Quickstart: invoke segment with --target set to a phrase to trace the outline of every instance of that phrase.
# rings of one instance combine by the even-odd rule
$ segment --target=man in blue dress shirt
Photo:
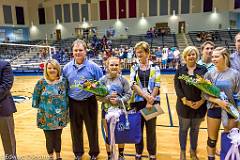
[[[231,67],[232,68],[240,72],[240,31],[235,37],[235,43],[236,51],[230,55],[230,59]]]
[[[91,61],[86,58],[87,50],[86,52],[87,47],[85,42],[81,40],[77,39],[73,43],[72,47],[74,59],[65,65],[63,69],[63,74],[67,79],[69,84],[69,89],[68,93],[69,97],[70,119],[70,123],[71,133],[72,139],[73,151],[75,155],[75,160],[81,160],[84,153],[83,138],[83,121],[85,124],[88,137],[90,150],[89,149],[90,160],[96,160],[99,153],[98,132],[98,125],[97,121],[98,111],[98,106],[96,98],[93,94],[85,91],[78,88],[74,88],[70,87],[71,85],[78,84],[82,84],[83,81],[87,79],[90,80],[99,80],[103,75],[102,69],[98,65]]]

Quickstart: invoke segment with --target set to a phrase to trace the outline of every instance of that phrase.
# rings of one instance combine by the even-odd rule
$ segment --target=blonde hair
[[[110,57],[106,60],[106,66],[110,65],[109,64],[109,61],[113,59],[118,60],[120,65],[120,59],[119,57],[112,56]]]
[[[240,36],[240,32],[238,32],[235,37],[235,43],[238,35],[239,36]]]
[[[134,48],[136,52],[136,49],[141,49],[148,53],[149,56],[150,54],[150,48],[148,43],[144,41],[141,41],[137,43]]]
[[[48,80],[49,80],[49,75],[47,73],[47,66],[48,64],[52,64],[55,69],[56,67],[57,72],[57,76],[60,77],[61,73],[61,67],[58,61],[54,59],[50,59],[52,60],[47,60],[44,65],[44,78]]]
[[[196,55],[196,59],[198,59],[199,54],[199,50],[194,46],[189,46],[187,47],[183,50],[182,57],[185,61],[186,56],[192,52],[193,51],[194,51]]]
[[[229,68],[230,66],[230,53],[228,49],[223,47],[218,47],[214,49],[213,52],[217,52],[216,51],[220,53],[223,57],[225,61],[225,63]]]
[[[118,60],[119,64],[120,71],[121,69],[121,61],[119,57],[111,56],[113,57],[109,57],[106,61],[106,63],[105,61],[107,71],[108,71],[109,65],[110,60]]]

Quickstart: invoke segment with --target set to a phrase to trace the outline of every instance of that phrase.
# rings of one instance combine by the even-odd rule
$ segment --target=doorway
[[[185,21],[180,21],[178,25],[178,33],[185,33],[186,29],[186,26]]]
[[[61,40],[61,31],[62,30],[58,29],[56,31],[56,40],[59,41]]]

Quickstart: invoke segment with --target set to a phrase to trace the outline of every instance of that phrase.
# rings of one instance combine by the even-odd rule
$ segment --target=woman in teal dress
[[[53,159],[54,155],[53,154],[55,151],[56,155],[56,160],[61,160],[60,156],[61,148],[61,139],[62,129],[67,125],[68,119],[68,107],[67,86],[67,82],[65,78],[61,77],[61,69],[59,64],[55,59],[49,60],[45,63],[44,68],[44,77],[39,80],[35,86],[32,101],[32,107],[38,109],[37,114],[37,126],[44,131],[45,136],[46,140],[46,146],[48,154],[50,159]]]

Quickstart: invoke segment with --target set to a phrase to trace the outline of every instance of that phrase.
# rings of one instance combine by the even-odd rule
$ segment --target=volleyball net
[[[38,71],[42,69],[43,67],[44,62],[49,59],[52,59],[52,56],[56,51],[55,47],[47,45],[38,45],[28,44],[8,43],[0,43],[0,59],[3,59],[7,61],[12,62],[11,63],[13,70],[30,71],[34,71],[32,70]]]

